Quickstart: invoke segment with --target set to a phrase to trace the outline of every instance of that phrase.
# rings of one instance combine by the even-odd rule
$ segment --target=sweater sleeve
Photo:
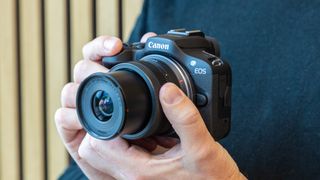
[[[58,179],[61,180],[88,180],[88,179],[78,166],[73,160],[72,160],[67,168],[63,173]]]

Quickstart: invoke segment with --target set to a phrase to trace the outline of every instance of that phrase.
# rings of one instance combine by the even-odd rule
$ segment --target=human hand
[[[82,51],[86,60],[79,62],[75,68],[75,83],[71,83],[65,86],[62,93],[62,108],[56,112],[56,121],[59,132],[69,152],[82,170],[90,179],[110,179],[114,178],[121,179],[205,179],[240,179],[245,178],[239,171],[235,163],[226,151],[221,145],[214,141],[206,128],[202,119],[196,108],[188,98],[174,85],[170,83],[166,84],[160,91],[160,98],[164,112],[173,126],[180,138],[181,143],[177,144],[175,140],[168,138],[162,138],[146,139],[135,142],[129,142],[119,137],[108,141],[103,141],[95,139],[84,132],[77,118],[75,110],[75,96],[79,83],[89,75],[96,72],[107,72],[108,70],[97,63],[87,60],[100,61],[102,56],[108,56],[113,55],[121,50],[121,40],[115,39],[112,45],[108,43],[112,50],[111,52],[105,51],[102,45],[106,37],[101,37],[87,44]],[[171,149],[162,154],[154,155],[150,153],[158,144]],[[146,37],[141,40],[146,40]]]
[[[162,154],[154,155],[135,145],[131,145],[121,138],[117,138],[111,141],[105,141],[96,139],[87,134],[79,148],[79,154],[87,163],[103,172],[107,173],[118,179],[246,179],[240,172],[235,162],[224,148],[212,138],[205,125],[197,109],[192,102],[178,87],[171,83],[167,83],[160,89],[160,99],[162,107],[168,119],[179,136],[181,142]]]
[[[104,172],[100,171],[93,167],[81,158],[78,153],[80,144],[81,144],[86,134],[79,122],[76,111],[76,94],[80,83],[87,77],[93,73],[98,72],[108,72],[108,69],[101,65],[100,66],[102,56],[111,56],[116,54],[122,50],[122,42],[118,38],[106,36],[101,36],[90,42],[83,47],[83,54],[84,60],[80,61],[77,64],[74,69],[74,82],[66,84],[61,93],[61,101],[62,107],[58,109],[55,115],[55,118],[57,129],[69,153],[86,175],[91,179],[113,179],[111,176]],[[158,137],[132,141],[128,143],[138,145],[150,151],[154,150],[158,144],[167,147],[173,147],[177,142],[173,139],[165,139]],[[153,33],[147,33],[140,41],[145,42],[148,37],[156,35]]]

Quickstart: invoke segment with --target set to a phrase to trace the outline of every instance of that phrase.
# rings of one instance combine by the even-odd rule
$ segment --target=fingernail
[[[109,37],[109,38],[105,40],[103,44],[106,51],[109,52],[113,50],[115,46],[117,39],[114,37]]]
[[[163,99],[166,104],[176,104],[182,100],[184,96],[183,92],[179,89],[172,83],[166,83],[162,88],[161,95]]]

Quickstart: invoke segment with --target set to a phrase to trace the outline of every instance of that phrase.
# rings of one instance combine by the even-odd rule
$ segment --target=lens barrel
[[[121,63],[113,67],[109,73],[96,73],[90,76],[82,82],[79,88],[77,96],[77,111],[79,119],[86,131],[93,136],[100,139],[110,139],[119,135],[126,139],[139,139],[154,135],[162,135],[169,136],[175,133],[165,116],[162,110],[159,98],[159,93],[161,86],[168,82],[172,82],[183,90],[192,101],[193,97],[193,87],[189,76],[179,64],[170,59],[160,55],[148,55],[138,61],[132,61],[128,63]]]
[[[128,134],[133,133],[142,127],[147,120],[150,110],[150,98],[149,91],[143,80],[135,74],[129,71],[114,71],[116,72],[104,73],[96,73],[85,79],[79,88],[77,98],[77,110],[80,121],[89,134],[100,139],[110,139],[118,135]]]

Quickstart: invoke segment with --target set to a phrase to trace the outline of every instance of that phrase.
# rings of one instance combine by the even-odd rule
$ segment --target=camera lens
[[[93,97],[93,99],[92,104],[95,115],[99,120],[104,121],[108,121],[112,116],[114,106],[112,100],[110,96],[106,91],[100,90],[98,91],[97,91]]]
[[[193,96],[193,87],[187,74],[179,64],[168,58],[160,55],[148,55],[138,61],[134,61],[127,63],[120,63],[115,66],[107,73],[96,73],[90,76],[81,83],[77,95],[77,111],[79,119],[86,131],[91,135],[100,139],[109,139],[120,136],[126,139],[139,139],[154,135],[162,135],[169,136],[174,134],[174,131],[164,114],[162,110],[159,98],[159,93],[161,86],[168,82],[173,82],[183,90],[191,100]]]
[[[96,73],[90,76],[82,82],[78,90],[77,97],[77,111],[79,119],[85,130],[94,137],[101,139],[110,139],[120,135],[131,134],[141,130],[147,121],[150,114],[150,94],[147,86],[141,77],[134,73],[126,70],[118,71],[106,73]]]

